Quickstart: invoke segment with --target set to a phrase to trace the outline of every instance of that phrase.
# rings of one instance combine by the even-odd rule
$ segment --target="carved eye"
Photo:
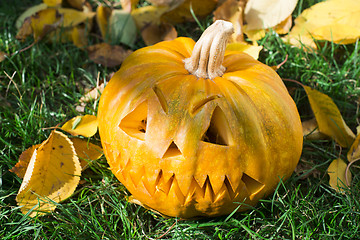
[[[202,138],[202,141],[220,145],[228,146],[233,144],[233,140],[229,124],[224,113],[221,109],[221,108],[217,106],[212,114],[209,127],[205,133]]]
[[[145,135],[147,127],[147,119],[148,105],[147,101],[145,101],[138,106],[131,112],[126,116],[123,118],[119,126],[124,132],[130,136],[138,139],[144,141],[145,139]]]

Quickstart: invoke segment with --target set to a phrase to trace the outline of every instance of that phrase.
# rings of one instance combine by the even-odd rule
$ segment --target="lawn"
[[[93,62],[88,57],[87,53],[70,43],[49,43],[41,41],[25,51],[19,51],[32,44],[33,39],[29,38],[23,42],[16,40],[17,30],[14,25],[17,17],[29,7],[41,1],[21,0],[0,2],[0,51],[12,54],[0,63],[0,239],[213,239],[358,239],[360,235],[360,170],[355,163],[351,169],[353,176],[352,185],[340,192],[330,187],[327,169],[332,160],[339,158],[346,159],[347,150],[343,149],[332,140],[305,140],[302,155],[297,169],[288,180],[279,184],[274,192],[248,211],[215,218],[188,220],[173,218],[165,218],[144,208],[127,202],[129,193],[121,183],[112,174],[104,156],[94,163],[81,175],[81,182],[73,195],[68,199],[58,205],[55,211],[44,216],[32,218],[21,213],[15,199],[22,180],[9,170],[16,164],[21,153],[28,148],[45,140],[51,132],[50,128],[79,115],[76,109],[79,100],[87,90],[95,86],[98,76],[105,79],[119,68],[107,68]],[[288,60],[277,71],[281,78],[295,80],[324,93],[331,97],[337,105],[346,123],[355,133],[360,119],[359,109],[360,99],[360,49],[359,42],[347,45],[339,45],[328,42],[318,42],[319,50],[296,48],[283,43],[280,37],[271,31],[257,43],[264,47],[260,54],[260,61],[270,66],[279,65],[288,54]],[[284,81],[298,107],[302,120],[308,120],[313,116],[304,90],[295,82]],[[196,40],[201,35],[201,29],[196,22],[176,25],[179,36],[192,37]],[[293,14],[296,18],[304,9],[319,1],[311,0],[300,0]],[[85,108],[85,114],[97,114],[92,101]],[[199,22],[205,27],[211,24],[211,16]],[[144,42],[139,38],[133,50],[146,46]],[[98,143],[100,139],[98,134],[91,140]],[[96,38],[90,38],[91,42],[96,43]]]

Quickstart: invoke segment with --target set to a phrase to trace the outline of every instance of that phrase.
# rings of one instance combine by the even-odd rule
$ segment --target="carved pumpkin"
[[[181,38],[156,44],[136,51],[126,59],[119,71],[115,74],[106,87],[101,97],[98,115],[100,136],[106,157],[112,171],[131,193],[136,202],[155,210],[165,215],[186,218],[229,214],[241,203],[239,210],[244,210],[250,205],[255,205],[259,199],[272,192],[281,179],[289,178],[296,166],[302,150],[302,129],[298,111],[285,86],[275,71],[244,53],[225,50],[227,37],[232,33],[232,24],[224,21],[217,21],[208,28],[197,43],[188,38]]]

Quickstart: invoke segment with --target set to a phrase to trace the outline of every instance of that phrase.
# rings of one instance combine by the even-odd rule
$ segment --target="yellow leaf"
[[[84,47],[88,45],[87,31],[86,26],[79,25],[74,27],[73,27],[71,31],[70,30],[71,35],[70,37],[75,46],[79,47],[80,48]]]
[[[63,20],[62,27],[70,27],[75,26],[81,23],[83,23],[89,21],[94,17],[96,13],[95,12],[91,12],[79,11],[74,9],[64,8],[59,8],[58,11],[62,16],[63,14]]]
[[[78,116],[73,118],[65,123],[61,128],[63,130],[75,136],[79,135],[87,137],[91,137],[96,134],[98,125],[96,116],[92,115],[86,115],[82,116]]]
[[[15,25],[17,29],[20,29],[24,22],[28,17],[30,17],[38,12],[47,8],[49,6],[44,3],[42,3],[37,5],[36,5],[29,8],[20,15],[16,21]]]
[[[312,39],[312,37],[318,40],[325,40],[332,41],[336,43],[346,44],[353,43],[360,37],[360,1],[348,0],[328,0],[314,5],[310,8],[303,11],[295,20],[295,25],[285,40],[294,45],[299,46],[301,43],[315,48],[316,46]]]
[[[43,4],[44,2],[47,6],[51,7],[55,7],[61,5],[62,1],[63,0],[43,0]]]
[[[21,211],[25,214],[31,209],[35,210],[29,214],[32,217],[53,211],[56,207],[55,202],[57,203],[71,196],[75,190],[80,180],[81,169],[79,161],[72,143],[67,136],[62,133],[54,130],[46,141],[45,141],[33,152],[22,183],[19,191],[17,195],[16,200],[21,207]]]
[[[344,187],[350,185],[352,176],[350,171],[347,172],[347,181],[345,176],[346,172],[347,164],[341,159],[335,159],[329,166],[327,170],[329,177],[330,177],[329,182],[330,186],[336,190],[339,191]]]
[[[36,144],[38,145],[33,145],[33,146],[27,149],[20,155],[19,160],[13,168],[8,171],[15,173],[19,178],[23,178],[25,174],[27,168],[34,151],[42,144]]]
[[[52,8],[48,8],[40,11],[35,15],[31,17],[31,26],[32,28],[35,41],[39,40],[45,36],[47,34],[55,30],[61,23],[63,19],[59,14],[56,9]]]
[[[84,9],[84,5],[86,4],[85,0],[66,0],[66,1],[71,7],[79,10],[83,10]]]
[[[333,138],[337,143],[343,147],[350,147],[353,142],[355,138],[354,134],[344,121],[339,110],[333,101],[330,97],[318,91],[306,86],[303,86],[306,92],[312,109],[319,127],[320,132],[329,136]]]
[[[263,47],[261,46],[257,46],[251,45],[241,42],[235,42],[227,45],[226,50],[231,51],[238,51],[246,53],[251,56],[255,59],[258,59],[260,51],[261,51]]]
[[[351,162],[360,159],[360,134],[358,134],[355,140],[351,146],[347,154],[347,158],[349,162]]]
[[[170,7],[162,7],[150,6],[146,6],[144,7],[138,8],[132,11],[131,14],[136,24],[137,28],[137,29],[141,30],[147,25],[151,23],[154,24],[160,24],[160,19],[161,15],[168,11]]]
[[[272,28],[288,18],[296,7],[298,0],[249,0],[246,5],[244,14],[245,16],[245,20],[247,23],[247,29],[248,31],[252,30]]]
[[[111,14],[111,9],[108,7],[104,5],[99,5],[96,10],[96,17],[97,23],[99,27],[102,37],[106,40],[108,36],[108,24],[109,18]]]
[[[90,162],[98,159],[103,155],[103,151],[101,147],[79,138],[72,138],[71,141],[72,141],[77,155],[80,161],[80,163],[82,170],[85,170]]]

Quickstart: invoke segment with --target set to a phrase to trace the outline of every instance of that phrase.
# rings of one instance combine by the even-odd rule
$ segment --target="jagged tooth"
[[[198,174],[194,176],[194,178],[200,187],[200,188],[204,188],[203,187],[208,176],[209,175],[203,174]]]
[[[142,167],[136,168],[134,168],[129,171],[130,173],[130,178],[132,181],[135,187],[137,187],[142,177],[144,176],[145,172],[145,168],[143,165]]]
[[[214,203],[216,203],[220,201],[224,202],[228,202],[232,201],[233,198],[230,193],[227,185],[224,181],[223,184],[221,188],[215,196]],[[234,195],[234,193],[231,194]]]
[[[203,189],[204,187],[204,198],[206,199],[210,199],[211,202],[214,202],[215,198],[215,194],[209,179],[209,176],[206,180]]]
[[[126,179],[127,181],[128,174],[129,176],[129,171],[131,163],[131,159],[129,158],[128,158],[124,166],[121,170],[122,175],[125,181]]]
[[[190,202],[195,201],[196,198],[196,194],[199,190],[201,193],[201,188],[198,183],[194,177],[192,177],[191,183],[189,187],[189,189],[186,195],[185,201],[184,205],[190,204]]]
[[[241,180],[243,181],[245,185],[248,192],[249,192],[249,197],[251,201],[265,186],[265,185],[249,175],[245,173],[243,173]]]
[[[185,175],[187,176],[180,176],[180,178],[177,174],[176,176],[178,177],[176,177],[179,187],[181,191],[184,195],[187,195],[190,189],[191,183],[192,185],[193,177],[194,176]]]
[[[181,205],[184,205],[185,201],[185,197],[181,190],[177,181],[177,179],[175,175],[174,174],[174,178],[170,189],[169,194],[174,195],[170,193],[174,192],[175,195],[179,201]]]
[[[175,175],[173,174],[166,182],[165,178],[162,177],[160,180],[158,185],[157,186],[157,190],[162,192],[166,195],[168,195],[170,190],[173,183],[173,182]]]
[[[216,174],[218,175],[213,175],[210,177],[209,178],[212,188],[215,194],[217,194],[219,192],[223,185],[225,180],[225,175],[223,174]]]

